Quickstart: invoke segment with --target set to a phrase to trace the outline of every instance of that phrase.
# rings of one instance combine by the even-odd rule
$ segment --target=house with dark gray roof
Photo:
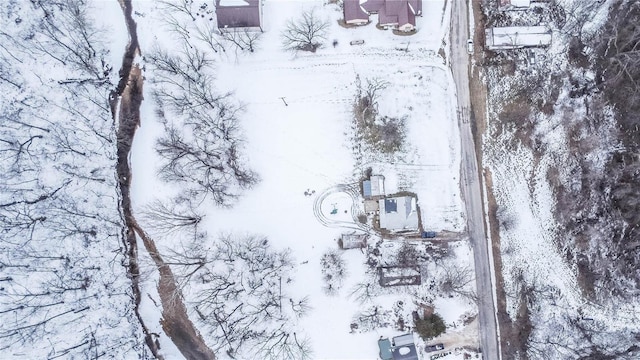
[[[219,29],[232,28],[241,28],[262,31],[262,0],[216,0],[216,10],[217,26]]]
[[[369,16],[372,14],[378,14],[378,25],[384,27],[391,27],[404,32],[414,31],[416,24],[416,16],[422,16],[422,0],[344,0],[344,19],[345,23],[350,24],[362,25],[369,22]]]

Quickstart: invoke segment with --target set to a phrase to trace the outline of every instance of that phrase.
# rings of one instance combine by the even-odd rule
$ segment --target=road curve
[[[494,278],[491,263],[492,259],[489,255],[489,248],[486,234],[481,191],[481,186],[474,140],[471,127],[471,107],[469,85],[469,56],[467,52],[467,41],[469,32],[468,15],[468,9],[466,0],[453,0],[452,7],[450,41],[451,48],[450,63],[456,88],[457,96],[462,155],[461,170],[461,189],[464,197],[467,217],[467,228],[474,251],[480,332],[480,343],[484,359],[493,360],[501,359],[498,338],[498,333],[492,283]]]

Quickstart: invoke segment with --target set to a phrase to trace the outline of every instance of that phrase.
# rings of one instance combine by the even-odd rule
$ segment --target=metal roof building
[[[529,26],[525,27],[497,27],[485,29],[485,45],[487,49],[492,50],[514,49],[526,47],[538,47],[550,45],[552,40],[552,34],[550,29],[544,26]]]
[[[363,194],[365,199],[380,196],[385,196],[384,181],[384,176],[380,175],[372,175],[369,180],[363,180]]]

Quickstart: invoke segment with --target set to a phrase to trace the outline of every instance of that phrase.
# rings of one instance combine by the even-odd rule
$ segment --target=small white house
[[[379,213],[380,227],[392,231],[399,231],[418,230],[419,226],[418,216],[417,199],[411,196],[401,196],[382,199],[379,200]]]

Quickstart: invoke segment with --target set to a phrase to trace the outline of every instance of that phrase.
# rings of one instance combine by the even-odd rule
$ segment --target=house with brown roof
[[[253,29],[262,31],[262,0],[215,0],[216,8],[217,26],[219,29],[232,28],[238,28]]]
[[[422,16],[422,0],[344,0],[344,20],[346,24],[364,25],[368,23],[370,14],[378,14],[378,25],[384,27],[391,27],[400,31],[406,32],[413,31],[416,25],[416,16]]]

